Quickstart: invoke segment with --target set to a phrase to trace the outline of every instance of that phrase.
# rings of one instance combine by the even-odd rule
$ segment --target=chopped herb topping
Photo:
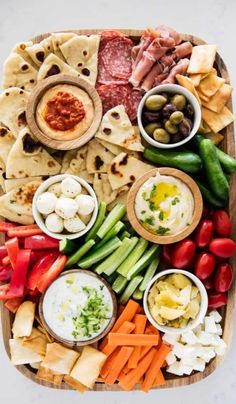
[[[182,211],[181,216],[182,219],[184,217],[184,213]]]
[[[154,202],[153,201],[149,201],[149,208],[151,211],[155,211],[156,210],[156,206]]]
[[[173,206],[180,202],[180,199],[177,197],[175,197],[172,201],[171,203]]]
[[[161,221],[164,219],[164,212],[162,211],[160,211],[159,216],[158,216]]]
[[[142,210],[141,213],[142,215],[146,213],[146,210]]]
[[[152,226],[154,225],[154,216],[150,216],[146,218],[144,222],[149,225]]]
[[[169,194],[168,193],[164,193],[164,197],[167,198],[169,197]]]
[[[147,192],[143,191],[145,192],[142,192],[142,197],[146,202],[147,200]]]
[[[159,226],[156,232],[157,232],[158,235],[165,235],[169,230],[170,232],[170,229],[166,227],[160,226]]]
[[[73,280],[69,278],[67,280],[66,278],[66,283],[70,285],[74,284],[73,283]]]

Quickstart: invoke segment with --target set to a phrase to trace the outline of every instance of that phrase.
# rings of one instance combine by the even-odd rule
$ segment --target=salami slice
[[[101,38],[100,39],[99,52],[100,52],[104,49],[108,42],[118,37],[125,37],[123,36],[125,35],[118,31],[106,30],[105,31],[101,31],[100,34]]]
[[[101,57],[103,61],[104,65],[112,77],[120,79],[128,80],[131,74],[132,70],[131,51],[132,51],[133,43],[129,38],[123,37],[117,37],[108,42],[101,54]]]
[[[129,84],[124,85],[120,84],[107,84],[99,87],[97,89],[98,92],[102,101],[103,107],[103,113],[107,112],[110,109],[118,105],[123,104],[128,115],[131,121],[134,122],[136,119],[138,106],[143,94],[141,91],[135,89]]]

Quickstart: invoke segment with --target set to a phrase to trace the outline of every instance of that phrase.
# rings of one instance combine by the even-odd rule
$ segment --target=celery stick
[[[92,247],[95,243],[95,241],[91,239],[84,244],[73,254],[69,257],[66,263],[65,268],[68,268],[78,263],[78,262]]]
[[[101,202],[99,205],[98,210],[98,214],[96,220],[94,224],[87,234],[85,238],[85,241],[87,241],[91,239],[95,239],[96,238],[96,234],[98,230],[101,226],[105,218],[106,210],[106,204],[105,202]]]
[[[118,276],[117,272],[116,271],[114,272],[109,276],[108,276],[104,274],[103,275],[103,276],[107,282],[111,285],[112,285],[117,278]]]
[[[126,286],[128,282],[127,278],[121,275],[119,275],[113,283],[112,286],[112,290],[113,288],[114,292],[118,294],[122,292]],[[117,273],[116,271],[115,273]]]
[[[157,256],[153,258],[153,259],[146,270],[145,275],[144,273],[144,278],[140,286],[139,287],[140,291],[144,291],[143,292],[146,290],[147,286],[153,277],[154,276],[159,264],[160,260],[160,254],[157,255]]]
[[[148,266],[153,259],[156,254],[157,250],[159,249],[159,245],[152,245],[152,247],[147,251],[145,253],[136,263],[129,271],[127,275],[127,279],[129,280],[131,279],[144,269],[144,268]]]
[[[124,230],[119,237],[120,239],[121,240],[122,240],[126,237],[130,238],[129,237],[132,235],[126,230]]]
[[[128,285],[125,289],[120,298],[119,301],[120,304],[125,305],[136,289],[142,281],[143,279],[143,277],[138,275],[131,280]]]
[[[93,249],[93,251],[97,250],[98,249],[106,243],[107,241],[116,236],[125,225],[120,221],[118,221],[107,233],[104,238],[97,243],[96,244]],[[121,239],[120,236],[119,238]]]
[[[104,272],[108,276],[112,274],[125,259],[133,249],[137,243],[139,238],[135,237],[131,238],[133,239],[126,238],[123,240],[121,246],[116,250],[104,261],[99,264],[95,269],[96,273],[100,274]]]
[[[116,238],[111,239],[98,250],[88,255],[81,260],[78,264],[81,268],[88,268],[94,264],[95,264],[109,255],[121,245],[121,242],[118,237],[114,237]]]
[[[124,216],[126,212],[126,208],[125,205],[119,204],[117,204],[110,212],[103,223],[97,232],[97,235],[101,240],[111,228]]]
[[[142,256],[148,245],[148,241],[141,238],[140,238],[137,244],[133,250],[127,258],[122,263],[117,269],[117,272],[122,275],[126,277],[129,271],[135,264],[140,258]]]
[[[144,292],[140,290],[140,287],[137,287],[132,296],[135,300],[141,300],[143,297]]]

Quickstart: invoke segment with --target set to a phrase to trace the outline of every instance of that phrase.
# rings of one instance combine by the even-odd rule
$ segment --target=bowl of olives
[[[183,87],[175,84],[164,84],[156,87],[147,92],[140,102],[138,110],[138,123],[140,131],[144,139],[150,144],[155,147],[169,149],[177,147],[182,145],[189,141],[196,133],[198,131],[201,121],[201,111],[199,103],[192,93]]]

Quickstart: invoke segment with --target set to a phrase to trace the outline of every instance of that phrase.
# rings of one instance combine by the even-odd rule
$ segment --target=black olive
[[[194,114],[194,110],[192,105],[189,103],[188,103],[185,108],[184,111],[185,116],[188,118],[193,118]]]
[[[174,105],[169,103],[164,106],[162,110],[162,114],[163,118],[167,118],[168,119],[173,112],[177,111],[177,107]]]
[[[161,115],[160,111],[144,111],[142,115],[143,121],[146,123],[151,123],[156,122],[160,119]]]

